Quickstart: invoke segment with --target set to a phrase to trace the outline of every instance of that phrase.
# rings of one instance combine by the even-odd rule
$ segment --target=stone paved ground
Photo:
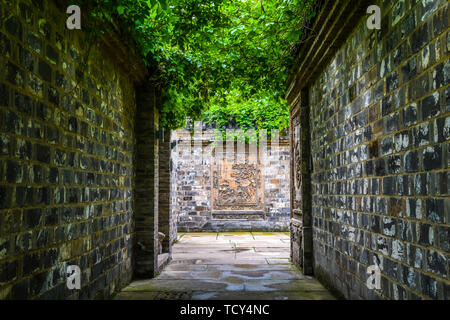
[[[289,233],[241,232],[243,233],[190,233],[180,234],[178,241],[173,247],[173,259],[155,279],[134,281],[114,298],[117,299],[139,299],[150,300],[169,299],[202,300],[206,299],[235,300],[243,299],[256,300],[276,300],[335,299],[317,280],[311,277],[302,275],[289,261]]]

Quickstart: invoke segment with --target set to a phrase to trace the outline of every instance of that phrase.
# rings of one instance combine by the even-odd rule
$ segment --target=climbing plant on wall
[[[88,6],[91,18],[97,21],[108,21],[116,23],[132,38],[148,66],[152,68],[152,79],[161,85],[164,104],[160,109],[161,124],[170,128],[176,128],[183,125],[186,116],[211,122],[216,122],[221,129],[231,124],[237,125],[245,129],[250,128],[282,129],[288,127],[288,107],[282,96],[285,91],[284,84],[289,69],[294,60],[293,53],[301,42],[305,23],[314,16],[314,0],[90,0],[79,0],[79,4]]]

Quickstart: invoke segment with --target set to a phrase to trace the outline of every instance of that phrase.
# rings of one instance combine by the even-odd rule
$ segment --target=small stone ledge
[[[212,211],[211,215],[213,219],[220,219],[218,220],[227,219],[235,219],[239,220],[243,219],[250,220],[262,220],[266,217],[264,211],[260,211],[238,210],[233,210],[227,211],[229,210],[225,211]]]
[[[157,267],[157,273],[160,273],[170,261],[171,259],[170,254],[168,253],[161,253],[163,254],[159,254],[157,260],[158,260]]]
[[[241,232],[245,231],[260,232],[289,232],[289,221],[276,221],[276,222],[265,220],[259,220],[247,221],[240,219],[213,219],[204,224],[200,226],[178,226],[178,232]]]

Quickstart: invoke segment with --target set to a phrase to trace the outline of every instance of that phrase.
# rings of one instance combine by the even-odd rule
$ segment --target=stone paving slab
[[[279,252],[288,253],[289,256],[290,254],[290,248],[280,247],[281,248],[267,247],[253,247],[254,251],[257,252]]]
[[[227,263],[235,264],[239,264],[239,262],[232,262],[238,260],[243,260],[262,261],[265,259],[289,259],[289,255],[285,253],[263,252],[251,252],[245,253],[241,252],[239,253],[232,253],[224,254],[220,256],[209,252],[210,257],[204,259],[204,255],[198,254],[192,254],[186,253],[178,254],[174,261],[194,260],[208,261],[210,262],[206,264],[211,264],[211,261],[220,261],[221,264],[223,260],[229,261]],[[200,264],[203,262],[198,262],[195,264]]]
[[[220,278],[222,274],[222,272],[218,270],[201,270],[191,271],[167,270],[159,275],[158,278],[159,280],[164,279],[177,280],[208,279],[216,279],[216,280]]]
[[[180,263],[175,263],[181,261],[173,261],[167,265],[161,274],[167,271],[197,271],[201,270],[205,271],[208,269],[209,265],[190,264]]]
[[[244,251],[256,251],[254,247],[246,247],[224,246],[217,246],[213,247],[207,246],[203,246],[205,247],[195,247],[197,248],[188,247],[176,248],[178,249],[172,251],[172,253],[180,254],[187,253],[194,254],[211,253],[215,254],[228,253],[234,253]],[[275,249],[274,247],[272,251],[277,252],[281,252]]]
[[[160,291],[203,291],[207,292],[212,291],[300,291],[322,291],[324,290],[321,284],[314,280],[292,279],[279,279],[273,280],[259,279],[255,280],[229,273],[217,279],[202,279],[195,277],[191,279],[163,279],[159,278],[130,284],[130,285],[122,291],[147,291],[151,292]]]
[[[213,291],[286,291],[303,291],[308,292],[325,291],[322,285],[315,280],[293,279],[249,279],[236,274],[229,273],[217,279],[202,279],[195,277],[188,279],[168,279],[160,278],[148,280],[143,280],[135,281],[124,289],[123,292],[134,291],[146,291],[150,292],[173,291],[202,291],[206,292]]]
[[[287,245],[284,243],[280,241],[274,242],[264,241],[260,241],[254,240],[256,241],[248,242],[243,241],[241,242],[235,242],[231,245],[237,246],[241,246],[241,247],[245,246],[252,247],[267,247],[280,248],[284,248],[289,247],[290,243]]]
[[[118,300],[154,300],[158,296],[159,292],[130,292],[122,291],[113,299]]]
[[[222,258],[200,259],[196,259],[193,264],[210,264],[214,265],[221,264],[254,264],[256,265],[268,263],[268,261],[263,257],[255,257],[253,258],[250,257],[246,258],[242,258],[238,259],[230,258]],[[185,263],[190,260],[187,259],[178,259],[174,261],[180,261],[185,262]]]
[[[290,300],[311,300],[334,299],[332,295],[314,278],[301,274],[291,263],[289,258],[290,252],[289,233],[276,232],[272,233],[262,232],[231,232],[229,233],[187,233],[179,234],[178,242],[174,244],[172,260],[159,276],[153,279],[134,281],[115,297],[115,299],[132,300],[190,299],[251,300]]]
[[[284,248],[289,247],[290,243],[291,242],[285,243],[280,240],[275,242],[267,241],[260,241],[254,240],[256,241],[246,241],[236,242],[232,243],[232,245],[240,247],[263,247],[280,248]]]
[[[184,239],[184,238],[178,243],[182,244],[186,244],[185,243],[189,244],[191,242],[189,241],[194,241],[200,245],[206,245],[208,246],[213,244],[217,246],[218,245],[227,245],[232,244],[233,241],[230,239],[225,239],[219,240],[212,238],[214,239],[209,240],[201,239],[203,240],[198,240],[194,238],[190,239]],[[244,239],[241,241],[245,241]],[[251,241],[250,240],[247,240],[247,241]],[[252,241],[254,241],[255,240],[251,240]]]
[[[194,253],[173,253],[173,260],[187,260],[192,259],[205,260],[205,258],[209,260],[214,259],[222,260],[225,259],[231,259],[235,258],[235,253],[230,251],[228,252],[224,251],[220,252],[207,252],[209,251],[202,252],[198,252],[198,251]]]
[[[218,239],[222,239],[226,238],[227,239],[235,237],[238,238],[249,238],[253,239],[253,237],[252,233],[248,232],[225,232],[221,233],[218,233],[217,236]]]
[[[271,265],[280,264],[291,264],[291,262],[289,258],[266,258],[267,263]]]
[[[184,247],[179,246],[181,247],[172,250],[172,256],[173,254],[182,253],[192,253],[205,252],[209,252],[228,251],[236,248],[235,246],[231,245],[222,245],[220,246],[199,246],[195,248],[189,247],[188,246]]]
[[[236,253],[236,257],[247,256],[263,257],[267,258],[271,257],[272,258],[289,258],[290,256],[289,252],[285,251],[286,252],[277,252],[273,250],[269,251],[258,251],[252,250],[249,252],[240,252]]]
[[[323,287],[318,281],[314,279],[310,280],[298,279],[280,280],[264,280],[249,280],[245,282],[244,290],[247,291],[324,291]]]
[[[151,292],[147,291],[130,291],[128,292],[122,292],[113,299],[118,300],[192,300],[192,292],[174,291],[155,291]]]
[[[300,274],[296,268],[292,265],[281,264],[279,265],[272,265],[264,264],[260,265],[256,264],[240,264],[218,265],[214,265],[212,264],[208,266],[207,270],[216,270],[227,271],[231,270],[242,271],[248,270],[259,271],[267,271],[265,272],[274,271],[292,271]]]
[[[214,291],[212,292],[221,291],[244,291],[244,283],[239,279],[227,279],[227,281],[221,280],[222,281],[211,279],[196,279],[182,280],[176,279],[172,280],[166,279],[152,279],[145,283],[131,284],[122,291],[146,291],[150,292],[159,291]]]
[[[252,231],[251,234],[254,236],[276,236],[280,237],[285,236],[289,237],[290,235],[290,233],[288,232],[256,232]]]
[[[266,263],[264,264],[204,264],[199,264],[185,263],[182,261],[172,261],[164,270],[161,274],[167,271],[212,271],[216,270],[223,271],[228,271],[232,270],[241,271],[263,271],[267,272],[272,271],[293,271],[298,273],[294,266],[287,264],[270,265]],[[301,275],[304,277],[309,277],[305,276]]]
[[[268,237],[261,237],[255,236],[255,240],[252,240],[255,242],[259,244],[266,243],[271,243],[277,245],[281,243],[282,244],[284,244],[286,240],[287,241],[290,242],[290,239],[288,238],[284,239],[282,238],[272,239]]]
[[[177,280],[202,279],[211,279],[218,280],[229,277],[237,277],[249,280],[276,280],[305,279],[302,274],[286,270],[277,270],[273,271],[261,270],[238,270],[234,269],[226,270],[222,270],[206,269],[208,270],[184,271],[169,270],[158,276],[158,280],[165,279]]]
[[[237,292],[194,292],[190,295],[192,300],[332,300],[335,298],[327,292],[314,292],[292,291],[282,292],[284,291],[273,291],[269,292],[257,291],[253,292],[249,291]]]
[[[247,291],[239,292],[207,292],[203,291],[185,292],[169,292],[165,291],[161,292],[156,292],[135,291],[133,292],[123,292],[115,299],[126,300],[171,300],[175,299],[186,300],[329,300],[334,298],[329,293],[325,292],[301,292],[289,291],[285,292],[281,291],[273,292],[264,292],[260,291],[252,292]]]

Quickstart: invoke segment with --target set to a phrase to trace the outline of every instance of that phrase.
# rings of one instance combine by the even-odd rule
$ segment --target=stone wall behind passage
[[[191,131],[184,129],[175,130],[172,134],[172,182],[171,199],[173,217],[177,219],[178,231],[242,231],[246,230],[263,231],[289,231],[290,202],[289,191],[289,146],[286,140],[280,139],[280,145],[271,149],[277,150],[277,155],[273,157],[267,157],[256,166],[256,177],[255,194],[261,201],[250,201],[243,206],[235,205],[217,207],[222,200],[213,192],[217,186],[212,177],[213,171],[219,169],[215,159],[217,149],[213,146],[214,142],[214,130],[204,128],[202,137],[197,134],[191,135]],[[254,169],[249,171],[237,170],[236,173],[243,177]],[[237,159],[242,159],[243,153],[238,153],[237,148],[233,156]],[[232,168],[233,160],[227,160],[228,169]],[[236,211],[242,214],[241,218],[236,218]],[[245,169],[251,168],[244,165]]]

